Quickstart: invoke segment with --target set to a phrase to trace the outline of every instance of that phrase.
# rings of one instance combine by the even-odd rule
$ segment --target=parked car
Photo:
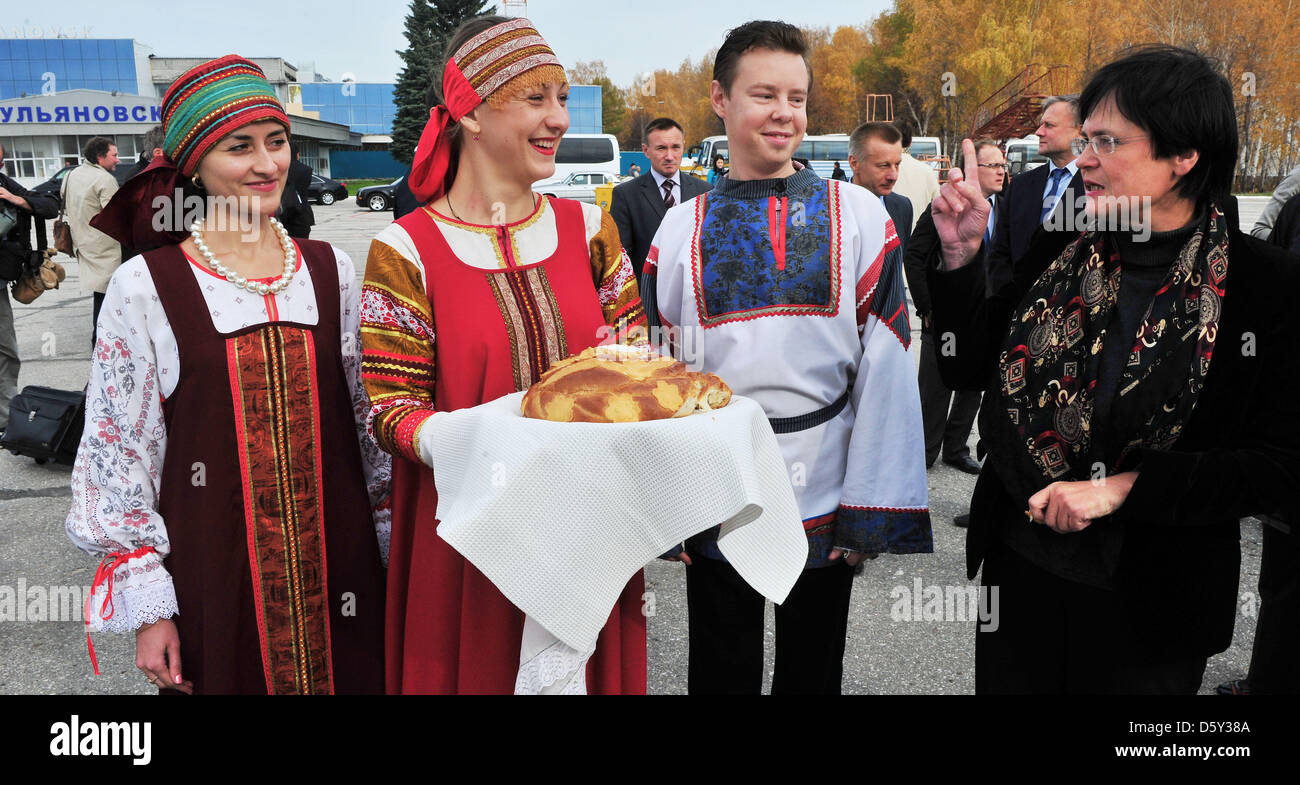
[[[80,164],[70,164],[57,171],[50,179],[42,183],[31,188],[32,191],[38,194],[55,198],[60,199],[61,184],[63,180],[71,170],[75,169]]]
[[[356,204],[376,212],[391,210],[394,202],[394,192],[405,176],[398,178],[389,184],[369,186],[359,190],[356,195]]]
[[[308,190],[309,199],[317,201],[321,204],[327,206],[332,204],[337,200],[346,199],[348,195],[346,183],[330,179],[313,173]]]
[[[534,184],[533,188],[535,192],[554,197],[572,199],[595,204],[595,192],[597,186],[618,183],[622,178],[605,172],[587,172],[574,172],[561,179],[553,179]]]

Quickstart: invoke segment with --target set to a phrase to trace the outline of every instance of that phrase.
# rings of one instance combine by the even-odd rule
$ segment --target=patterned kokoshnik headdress
[[[529,20],[516,18],[493,26],[476,35],[456,50],[446,64],[442,80],[443,104],[430,109],[430,116],[419,141],[412,171],[408,183],[414,195],[422,202],[434,201],[445,192],[451,153],[447,133],[450,127],[483,102],[498,103],[519,92],[544,83],[564,84],[566,78],[563,68],[554,53]]]

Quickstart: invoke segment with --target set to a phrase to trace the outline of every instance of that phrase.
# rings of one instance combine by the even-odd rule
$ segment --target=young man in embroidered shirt
[[[812,83],[805,39],[798,29],[781,22],[754,21],[732,30],[716,57],[710,101],[727,128],[732,173],[711,191],[667,211],[646,263],[646,308],[656,307],[676,353],[695,368],[717,373],[739,394],[755,399],[769,415],[785,458],[810,544],[807,568],[776,614],[776,660],[773,693],[839,693],[852,580],[859,563],[880,553],[932,552],[916,369],[907,352],[909,337],[899,238],[881,202],[864,189],[821,178],[791,160],[807,126],[806,102]],[[687,584],[690,619],[689,691],[693,693],[758,693],[762,682],[764,601],[720,555],[714,529],[687,542]]]

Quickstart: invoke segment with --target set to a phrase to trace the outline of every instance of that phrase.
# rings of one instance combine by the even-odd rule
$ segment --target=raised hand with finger
[[[964,139],[962,143],[963,169],[950,169],[949,177],[932,204],[932,215],[942,248],[944,269],[953,270],[964,266],[974,259],[981,245],[991,208],[979,185],[978,160],[972,140]]]

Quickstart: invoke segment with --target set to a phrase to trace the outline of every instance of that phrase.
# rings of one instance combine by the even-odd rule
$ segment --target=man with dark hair
[[[10,399],[16,394],[20,365],[12,307],[8,292],[11,281],[0,279],[0,434],[8,425]],[[6,211],[16,210],[25,212],[41,221],[57,216],[58,204],[56,199],[29,191],[4,173],[4,148],[0,143],[0,206]],[[19,220],[0,239],[0,252],[22,255],[31,248],[29,222],[19,215]]]
[[[1073,216],[1083,195],[1083,184],[1070,143],[1079,136],[1080,122],[1077,96],[1050,97],[1044,101],[1040,124],[1035,132],[1039,139],[1039,152],[1051,162],[1022,173],[1007,184],[1004,197],[1007,207],[998,218],[987,259],[991,291],[1011,280],[1015,262],[1028,250],[1033,234],[1046,224],[1045,232],[1059,228],[1073,229],[1073,224],[1057,215],[1048,220],[1054,212]]]
[[[669,210],[647,256],[642,294],[648,311],[657,306],[676,355],[698,369],[719,374],[736,393],[756,400],[768,415],[787,464],[808,545],[807,564],[787,597],[777,599],[774,693],[839,693],[854,569],[877,554],[932,552],[915,370],[907,350],[909,339],[899,237],[887,230],[888,212],[866,189],[823,178],[792,160],[807,128],[807,100],[812,80],[804,35],[783,22],[756,21],[733,29],[716,56],[710,103],[726,128],[732,170],[688,210]],[[758,693],[763,681],[764,597],[748,585],[721,553],[716,528],[686,542],[690,693]]]
[[[141,151],[135,164],[119,179],[119,183],[124,183],[145,169],[155,157],[162,154],[163,136],[162,126],[158,125],[146,132],[143,138]],[[129,258],[124,253],[124,258]]]
[[[117,145],[106,137],[92,137],[83,148],[85,161],[65,176],[62,185],[62,198],[79,268],[79,278],[82,291],[92,293],[92,326],[96,325],[109,280],[122,261],[122,246],[113,238],[90,225],[90,220],[102,211],[118,188],[118,183],[112,174],[118,163]],[[92,331],[92,347],[96,332]]]
[[[990,207],[977,186],[977,160],[970,140],[964,141],[965,172],[954,169],[932,208],[940,245],[926,264],[936,333],[953,335],[955,351],[938,357],[945,382],[963,389],[987,388],[979,429],[989,452],[972,500],[967,552],[968,575],[997,590],[997,628],[975,633],[977,693],[1197,693],[1209,658],[1232,644],[1240,565],[1240,517],[1267,513],[1300,520],[1300,415],[1294,401],[1300,367],[1294,344],[1300,317],[1284,294],[1300,285],[1300,267],[1293,256],[1240,232],[1223,214],[1239,151],[1232,85],[1212,60],[1188,50],[1150,45],[1099,68],[1079,97],[1082,136],[1071,145],[1086,189],[1086,211],[1100,219],[1082,232],[1040,232],[1015,264],[1011,281],[989,292],[979,258]],[[1137,222],[1100,220],[1112,203],[1123,207]]]
[[[901,135],[903,150],[897,180],[892,191],[908,198],[912,202],[913,230],[921,214],[939,192],[938,173],[928,165],[917,160],[909,152],[913,137],[913,125],[908,121],[899,121],[895,123]]]
[[[119,165],[114,173],[119,184],[123,184],[147,168],[154,158],[163,154],[162,146],[164,137],[161,125],[156,125],[145,133],[142,143],[142,149],[136,164],[127,171],[124,176],[116,176],[123,167]],[[147,247],[138,248],[123,244],[121,251],[121,257],[124,262],[139,254],[152,249]]]
[[[681,125],[670,118],[660,117],[651,121],[644,127],[642,151],[650,160],[650,172],[620,184],[613,189],[610,211],[618,228],[621,242],[631,261],[639,281],[654,234],[669,208],[689,201],[710,188],[705,182],[695,177],[681,174],[679,168],[684,148],[684,134]],[[651,328],[656,326],[656,314],[647,310]]]

